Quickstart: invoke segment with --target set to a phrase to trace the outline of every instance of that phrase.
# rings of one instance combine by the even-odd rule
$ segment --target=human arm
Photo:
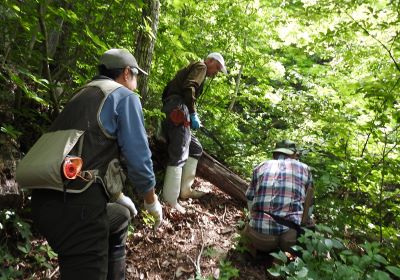
[[[144,194],[147,204],[152,204],[158,210],[152,212],[157,215],[156,220],[162,220],[162,212],[161,207],[154,192],[155,180],[151,158],[151,153],[148,144],[146,131],[145,131],[141,105],[138,97],[126,88],[120,88],[110,95],[106,100],[100,115],[100,120],[104,130],[111,137],[116,137],[122,154],[125,159],[128,173],[128,177],[140,194]]]
[[[196,113],[195,104],[196,98],[198,94],[197,93],[204,81],[206,77],[206,73],[207,69],[206,65],[202,62],[198,62],[190,65],[189,66],[187,75],[182,82],[181,87],[185,105],[187,106],[190,114]]]
[[[147,134],[145,130],[142,109],[138,96],[132,93],[121,98],[116,106],[117,138],[121,153],[125,160],[127,168],[127,173],[128,177],[140,194],[141,193],[145,193],[155,186],[155,179],[151,157],[151,153],[147,138]]]

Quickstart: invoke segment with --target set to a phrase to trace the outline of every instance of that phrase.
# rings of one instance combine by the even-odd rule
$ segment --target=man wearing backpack
[[[278,249],[280,249],[286,252],[291,252],[291,246],[296,244],[297,238],[301,231],[301,226],[307,225],[312,211],[310,210],[312,202],[313,186],[311,171],[308,165],[298,161],[296,146],[294,142],[287,140],[276,143],[273,153],[273,159],[263,162],[254,168],[251,182],[249,187],[246,192],[250,217],[250,221],[246,226],[243,233],[249,244],[248,250],[254,255],[258,251],[269,252]]]
[[[197,138],[191,133],[191,129],[198,129],[202,126],[195,105],[196,101],[202,93],[206,77],[213,77],[219,72],[227,73],[224,60],[221,54],[215,52],[209,54],[204,61],[193,62],[177,72],[174,78],[168,83],[163,92],[162,98],[163,104],[162,111],[166,114],[166,118],[163,123],[163,129],[168,145],[168,152],[169,158],[164,179],[163,196],[165,202],[182,213],[185,213],[185,209],[178,202],[178,196],[182,199],[195,198],[199,198],[206,193],[191,189],[191,187],[194,181],[198,160],[202,154],[203,150],[201,145]]]
[[[143,194],[145,208],[156,219],[156,227],[162,222],[162,208],[154,191],[155,179],[144,123],[142,109],[139,98],[132,91],[136,89],[138,74],[147,74],[138,65],[133,55],[125,49],[110,49],[101,56],[98,67],[99,73],[91,82],[82,87],[66,105],[63,110],[50,127],[49,132],[42,136],[21,162],[17,175],[21,186],[32,190],[32,209],[34,223],[58,255],[61,279],[66,280],[87,279],[125,279],[125,243],[130,219],[138,213],[131,199],[122,193],[124,178],[118,159],[124,157],[127,167],[128,178],[133,182],[138,192]],[[42,172],[41,164],[46,165],[52,147],[62,144],[60,149],[69,153],[62,166],[64,176],[61,185],[58,181],[59,174],[45,175],[55,178],[53,185],[45,182],[51,182],[51,178],[41,178],[37,175]],[[35,165],[35,157],[40,157],[40,152],[33,157],[31,155],[40,150],[46,155],[41,159],[42,163]],[[78,164],[74,165],[74,160],[79,163],[78,159],[82,159],[82,166]],[[57,173],[57,163],[54,169]]]

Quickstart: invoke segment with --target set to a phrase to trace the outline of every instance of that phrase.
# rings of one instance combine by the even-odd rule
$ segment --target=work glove
[[[202,126],[201,123],[201,122],[197,114],[198,113],[192,113],[191,115],[190,113],[191,127],[193,129],[198,129]]]
[[[163,219],[162,207],[157,198],[153,203],[149,204],[146,203],[146,201],[144,201],[144,206],[145,208],[149,213],[151,215],[155,218],[155,223],[154,228],[155,232],[161,224],[161,223]]]
[[[117,203],[128,208],[131,214],[131,216],[132,218],[136,216],[138,213],[138,212],[134,204],[130,198],[126,196],[122,193],[121,193],[117,200],[114,202]]]

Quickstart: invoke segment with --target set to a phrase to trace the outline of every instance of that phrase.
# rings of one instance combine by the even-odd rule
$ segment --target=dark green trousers
[[[79,194],[65,194],[59,191],[47,190],[33,190],[32,195],[32,208],[34,224],[47,240],[49,244],[58,255],[61,276],[61,280],[76,280],[80,279],[91,280],[107,280],[109,261],[114,262],[108,255],[125,260],[125,243],[130,216],[128,208],[115,204],[107,204],[107,198],[102,186],[98,184],[94,184],[85,191]],[[108,277],[108,279],[124,279],[124,275],[118,278]],[[116,255],[112,251],[117,251]]]

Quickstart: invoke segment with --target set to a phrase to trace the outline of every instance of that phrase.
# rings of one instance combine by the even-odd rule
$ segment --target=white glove
[[[163,219],[162,207],[157,198],[153,203],[149,204],[146,203],[146,201],[144,201],[144,206],[147,211],[155,218],[155,223],[154,228],[155,232],[161,224],[161,223]]]
[[[114,202],[117,203],[128,208],[130,212],[132,217],[135,217],[138,213],[138,212],[134,204],[130,198],[126,196],[122,193],[121,193],[117,200]]]

